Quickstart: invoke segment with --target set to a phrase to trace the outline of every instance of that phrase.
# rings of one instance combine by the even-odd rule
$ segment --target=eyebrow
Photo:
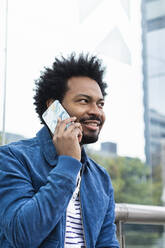
[[[88,95],[84,94],[79,94],[75,96],[76,98],[79,97],[85,97],[89,99],[92,99],[92,97]],[[104,101],[104,98],[100,98],[99,101]]]

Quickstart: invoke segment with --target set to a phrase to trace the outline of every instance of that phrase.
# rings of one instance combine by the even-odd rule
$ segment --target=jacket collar
[[[52,138],[47,127],[45,126],[36,134],[38,135],[36,135],[39,141],[39,142],[41,149],[42,152],[45,158],[49,165],[54,166],[57,164],[58,158],[56,150],[52,141]]]
[[[57,164],[58,160],[58,156],[56,150],[52,141],[52,138],[48,129],[45,125],[36,135],[39,141],[39,143],[41,147],[42,152],[46,160],[50,166],[55,166]],[[89,166],[90,165],[90,161],[89,158],[86,153],[84,147],[82,149],[81,160],[82,164]]]

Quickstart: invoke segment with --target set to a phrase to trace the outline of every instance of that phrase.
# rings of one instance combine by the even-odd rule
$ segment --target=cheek
[[[79,119],[80,117],[81,119],[83,115],[84,117],[85,112],[83,108],[82,110],[79,106],[79,108],[77,107],[78,108],[74,107],[68,107],[67,110],[69,115],[71,116],[75,116]]]
[[[104,123],[106,120],[106,118],[104,114]]]
[[[72,110],[70,109],[66,110],[68,111],[68,113],[71,117],[74,116],[78,118],[76,119],[80,119],[84,114],[83,112],[79,110],[80,111],[73,109]]]
[[[105,113],[103,111],[102,115],[102,119],[103,123],[103,125],[106,119]]]

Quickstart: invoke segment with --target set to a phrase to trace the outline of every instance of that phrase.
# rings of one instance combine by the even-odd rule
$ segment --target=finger
[[[66,130],[66,134],[73,131],[74,129],[79,128],[79,129],[82,133],[82,128],[80,123],[77,123],[74,122],[70,123],[70,124]]]
[[[55,131],[56,133],[60,132],[60,133],[65,131],[67,124],[74,122],[76,119],[76,117],[71,117],[64,120],[61,120],[61,118],[59,116],[58,119],[57,125]]]
[[[75,133],[73,133],[77,136],[78,140],[78,141],[80,144],[83,134],[82,126],[80,124],[80,126],[75,128]]]
[[[79,127],[82,132],[83,132],[82,126],[79,122],[80,126]]]
[[[74,138],[77,138],[79,143],[81,142],[82,138],[83,135],[81,130],[79,129],[81,128],[76,128],[72,131],[72,135],[76,137]]]
[[[71,125],[70,130],[67,131],[73,134],[71,135],[74,135],[78,137],[78,136],[82,136],[81,124],[77,123],[75,123]]]

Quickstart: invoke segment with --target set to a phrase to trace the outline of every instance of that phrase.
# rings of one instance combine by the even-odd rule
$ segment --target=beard
[[[81,143],[80,141],[80,145],[82,145],[94,143],[98,140],[98,135],[90,135],[92,136],[87,135],[83,135],[82,138]]]
[[[85,134],[85,133],[83,134],[82,139],[80,143],[80,145],[95,143],[98,139],[99,133],[96,133],[91,131],[89,134]],[[84,125],[82,124],[86,122],[84,121],[95,120],[96,120],[100,122],[100,125],[102,125],[102,119],[97,116],[93,114],[94,115],[91,115],[87,117],[82,118],[79,120],[80,124]]]

